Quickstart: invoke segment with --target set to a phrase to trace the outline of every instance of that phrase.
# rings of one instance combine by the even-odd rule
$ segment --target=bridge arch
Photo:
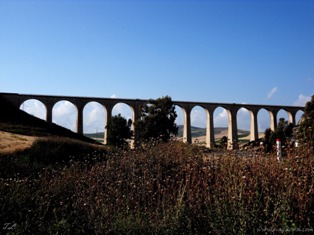
[[[83,109],[83,133],[94,133],[97,135],[95,136],[98,140],[100,139],[104,139],[104,134],[106,115],[106,109],[103,105],[96,101],[91,101],[86,104],[85,105]],[[100,133],[104,133],[102,135],[98,134]]]
[[[179,129],[178,128],[178,135],[182,135],[183,137],[183,132],[184,120],[184,116],[183,111],[181,107],[177,105],[175,105],[175,111],[177,115],[177,117],[175,121],[176,124]],[[179,133],[180,132],[182,131],[182,133]],[[182,126],[182,130],[181,128]]]
[[[276,123],[277,121],[276,125],[277,124],[276,126],[278,126],[278,124],[281,118],[282,118],[289,123],[294,121],[293,120],[293,119],[292,115],[285,110],[283,109],[279,109],[277,113],[277,118]]]
[[[270,123],[270,115],[269,111],[264,108],[260,108],[257,115],[258,125],[258,133],[265,133],[265,130],[269,128],[270,128],[271,124]]]
[[[206,128],[207,126],[206,119],[207,121],[207,116],[206,109],[198,105],[196,105],[192,108],[191,113],[191,126],[193,126],[195,128]],[[203,144],[201,143],[206,144],[206,138],[204,139],[200,139],[201,135],[201,133],[199,133],[199,135],[192,139],[194,143]],[[197,131],[196,129],[195,131]],[[200,129],[199,131],[201,131]]]
[[[178,102],[175,103],[176,106],[181,108],[183,116],[183,129],[182,138],[183,142],[191,143],[192,142],[191,131],[191,109],[194,107],[191,105]]]
[[[256,138],[252,132],[253,131],[254,132],[254,128],[255,122],[254,123],[255,114],[251,111],[244,107],[240,107],[242,108],[239,108],[236,115],[237,115],[237,126],[238,128],[237,133],[239,137],[239,139],[242,139],[242,141],[247,141],[242,138],[247,136],[247,131],[250,133],[248,134],[250,138],[249,140],[255,140],[255,138]],[[252,126],[253,124],[253,128]]]
[[[213,114],[219,107],[225,109],[225,117],[227,117],[228,137],[231,142],[237,139],[237,113],[242,106],[251,112],[251,128],[257,130],[260,126],[260,120],[256,121],[254,119],[260,119],[259,115],[261,110],[267,110],[269,118],[269,127],[274,130],[277,125],[277,119],[279,110],[284,109],[288,114],[288,119],[295,124],[297,118],[301,116],[302,111],[304,111],[304,107],[267,105],[258,105],[222,103],[199,102],[177,101],[173,101],[174,105],[181,107],[183,114],[184,134],[185,142],[191,143],[191,110],[196,106],[200,106],[205,109],[205,112],[207,117],[206,122],[207,132],[206,143],[211,144],[210,140],[214,141],[213,127],[217,125],[217,119],[222,117],[221,113],[218,117]],[[20,105],[25,101],[29,99],[35,99],[40,101],[46,106],[46,119],[48,123],[51,123],[53,118],[52,112],[56,109],[55,105],[61,101],[67,101],[72,103],[76,109],[74,113],[76,113],[76,129],[78,133],[83,133],[83,111],[84,107],[88,102],[95,101],[99,102],[105,107],[107,116],[106,122],[111,119],[112,110],[115,105],[120,102],[125,103],[131,107],[133,111],[132,118],[134,120],[140,119],[141,106],[148,102],[148,100],[132,99],[85,97],[63,96],[33,95],[31,94],[6,93],[0,93],[0,95],[16,107],[20,108]]]
[[[303,114],[304,114],[304,111],[300,110],[298,110],[296,114],[296,119],[295,117],[296,121],[296,126],[298,124],[301,119]]]
[[[76,105],[71,102],[67,100],[59,100],[53,105],[52,112],[52,121],[57,124],[64,127],[69,129],[75,132],[79,132],[78,119],[78,109]]]
[[[45,104],[39,100],[37,99],[27,99],[21,103],[20,108],[22,110],[34,116],[44,120],[47,120],[47,109]]]
[[[134,124],[137,119],[135,113],[135,108],[130,104],[126,102],[118,102],[116,103],[115,103],[112,109],[112,111],[111,115],[114,116],[119,115],[119,114],[128,121],[130,118],[132,121],[131,130],[134,131],[135,127],[135,125]],[[131,140],[131,146],[135,145],[134,144],[134,140]]]
[[[227,109],[221,106],[217,106],[214,110],[213,114],[214,114],[213,122],[215,133],[214,132],[214,137],[216,141],[221,139],[222,136],[224,136],[228,137],[228,132],[229,126],[228,128],[229,113]],[[226,128],[227,128],[227,132],[226,133],[222,133],[222,131]]]
[[[126,119],[131,119],[133,123],[136,120],[132,119],[134,118],[134,108],[130,105],[126,103],[122,102],[117,102],[113,107],[112,112],[112,116],[114,116],[119,114]]]

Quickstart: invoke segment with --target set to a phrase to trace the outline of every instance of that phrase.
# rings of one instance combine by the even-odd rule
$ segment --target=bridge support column
[[[235,108],[230,109],[232,110],[228,110],[228,149],[236,149],[237,147],[238,136],[237,123],[237,109]]]
[[[286,112],[288,113],[289,123],[292,123],[294,126],[296,123],[296,112],[289,111],[291,112]]]
[[[132,124],[131,129],[133,132],[133,139],[131,141],[131,148],[138,146],[138,140],[137,135],[135,129],[135,122],[141,118],[142,106],[142,104],[138,102],[137,101],[134,107],[132,105]]]
[[[206,109],[207,116],[206,127],[206,147],[210,148],[213,147],[214,147],[215,143],[214,132],[214,126],[213,119],[214,109]]]
[[[47,123],[52,124],[52,111],[54,104],[52,103],[45,103],[46,109],[46,122],[49,122]]]
[[[270,120],[270,128],[272,131],[276,131],[275,130],[277,127],[277,110],[269,110]]]
[[[106,112],[105,126],[104,131],[104,142],[103,142],[105,145],[108,144],[108,139],[109,135],[107,126],[111,121],[112,116],[112,112],[113,106],[111,105],[106,105],[105,107],[104,105]]]
[[[83,111],[84,105],[77,105],[79,104],[76,105],[77,109],[77,132],[78,134],[82,134],[83,136]]]
[[[192,143],[191,130],[191,119],[190,117],[191,109],[189,108],[184,107],[186,108],[182,108],[184,115],[184,119],[183,136],[183,142]]]
[[[257,117],[258,111],[256,110],[251,110],[250,113],[251,117],[250,130],[250,141],[254,141],[254,140],[258,139],[259,135],[258,137],[258,132]]]

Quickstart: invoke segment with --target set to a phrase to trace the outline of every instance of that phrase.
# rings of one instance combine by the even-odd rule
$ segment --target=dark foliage
[[[304,113],[302,117],[300,122],[299,133],[298,137],[303,141],[301,142],[309,142],[313,149],[314,147],[314,95],[313,95],[310,101],[306,103]]]
[[[161,139],[165,142],[169,140],[172,134],[177,135],[178,131],[178,127],[176,126],[175,121],[177,115],[175,111],[175,107],[170,97],[166,95],[165,97],[159,98],[155,100],[151,99],[149,101],[142,109],[141,114],[141,118],[135,122],[135,130],[138,140],[138,141],[142,142],[147,141],[151,139]]]
[[[110,121],[106,127],[108,131],[108,144],[117,147],[127,147],[129,143],[126,141],[132,137],[132,133],[131,129],[132,121],[129,119],[128,121],[123,117],[119,114],[117,115],[112,117]]]

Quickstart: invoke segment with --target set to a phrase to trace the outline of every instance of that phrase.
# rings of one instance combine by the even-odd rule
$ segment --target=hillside
[[[196,142],[202,143],[205,142],[206,134],[206,128],[195,127],[193,126],[191,127],[192,141],[193,143]],[[228,128],[226,127],[216,127],[218,128],[214,128],[215,139],[219,139],[223,137],[224,136],[228,136]],[[84,135],[88,137],[96,140],[102,143],[103,141],[104,133],[102,132],[98,132],[96,133],[85,133]],[[239,128],[238,133],[239,138],[244,139],[249,139],[249,136],[250,132],[246,130],[242,130],[240,129]],[[182,138],[183,136],[183,125],[178,125],[178,133],[177,137]]]
[[[191,130],[192,138],[196,138],[206,136],[206,128],[195,127],[193,126],[192,125]],[[220,138],[223,136],[227,136],[228,134],[228,128],[226,127],[218,127],[214,128],[214,133],[216,138]],[[238,132],[239,137],[243,137],[249,135],[250,132],[246,130],[243,130],[239,129]],[[183,137],[183,125],[178,125],[178,135],[179,137]]]
[[[27,113],[14,106],[6,100],[0,95],[0,131],[29,136],[45,137],[50,136],[66,137],[90,143],[97,143],[95,140],[71,131],[54,123],[50,124],[43,120]]]

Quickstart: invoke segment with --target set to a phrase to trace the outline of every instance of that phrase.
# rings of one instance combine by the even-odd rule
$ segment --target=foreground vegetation
[[[74,146],[65,139],[52,142],[43,139],[35,142],[29,151],[9,156],[1,156],[0,195],[0,209],[1,233],[14,234],[164,234],[242,234],[273,233],[282,231],[297,232],[313,232],[314,216],[314,157],[307,147],[292,150],[281,162],[277,161],[274,154],[261,157],[237,157],[234,153],[209,151],[199,147],[174,141],[167,143],[153,142],[138,150],[91,150],[85,145],[82,149],[78,143],[74,144],[76,150],[70,154],[68,146]]]

